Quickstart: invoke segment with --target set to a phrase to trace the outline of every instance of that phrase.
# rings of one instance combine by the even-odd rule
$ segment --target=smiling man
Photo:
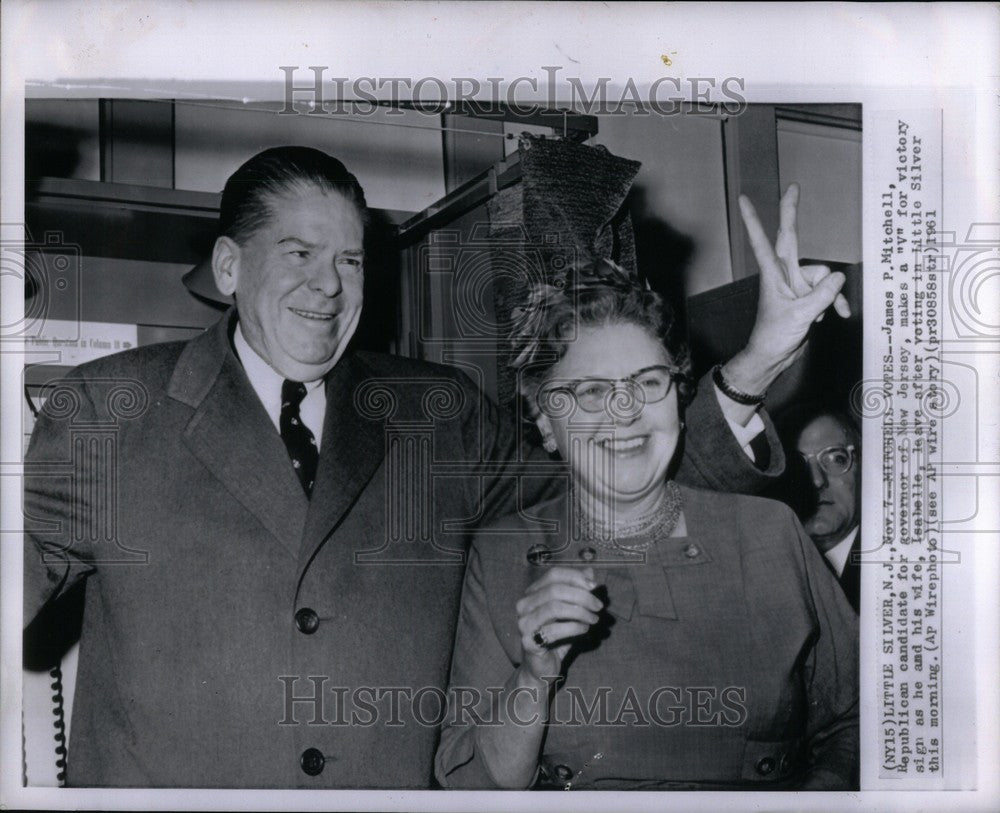
[[[310,381],[320,380],[339,360],[358,324],[363,300],[364,200],[359,190],[353,197],[317,187],[296,192],[294,188],[273,194],[259,203],[270,213],[258,229],[248,232],[247,215],[231,223],[238,215],[224,210],[221,237],[217,240],[213,257],[213,270],[219,290],[237,299],[240,318],[237,327],[237,342],[246,342],[276,370],[293,380]],[[229,184],[239,184],[242,180],[236,176]]]
[[[430,786],[438,720],[452,647],[468,537],[475,524],[504,516],[561,486],[550,477],[522,477],[526,460],[496,408],[458,369],[350,348],[362,308],[365,199],[359,183],[338,160],[315,149],[279,146],[252,157],[225,183],[212,265],[217,287],[236,301],[216,325],[190,341],[147,346],[85,364],[53,387],[35,429],[25,465],[25,622],[81,580],[87,584],[67,770],[69,785],[187,787],[418,788]],[[688,440],[679,479],[720,490],[756,491],[780,472],[783,459],[772,425],[751,406],[728,399],[707,379],[687,412]],[[735,386],[764,386],[804,341],[809,324],[833,301],[837,288],[828,282],[765,312],[763,333],[788,342],[758,341],[769,353],[745,353],[723,370]],[[735,430],[754,436],[757,421],[770,463],[752,462]],[[793,201],[782,219],[794,223]]]

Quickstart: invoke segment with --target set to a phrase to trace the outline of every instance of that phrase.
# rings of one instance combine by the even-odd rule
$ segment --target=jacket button
[[[579,551],[579,557],[582,561],[587,562],[594,561],[597,557],[597,551],[592,547],[585,547]]]
[[[562,781],[567,781],[572,777],[573,773],[570,767],[561,764],[554,767],[554,772],[557,778]]]
[[[322,752],[315,748],[308,748],[302,754],[300,758],[300,764],[304,773],[310,776],[316,776],[322,773],[326,761]]]
[[[543,564],[551,558],[551,553],[548,547],[542,544],[537,544],[530,547],[526,555],[527,561],[532,565],[539,565]]]
[[[768,775],[774,771],[776,763],[772,757],[763,757],[756,763],[756,769],[759,774],[764,776]]]
[[[700,554],[700,550],[697,546],[693,544],[688,544],[684,549],[684,555],[688,558],[695,558]]]
[[[294,618],[297,629],[304,634],[311,635],[318,629],[319,623],[319,617],[311,608],[301,608],[295,614]]]

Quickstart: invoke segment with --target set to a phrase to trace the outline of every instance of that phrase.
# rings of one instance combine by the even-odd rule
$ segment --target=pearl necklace
[[[578,495],[574,495],[573,507],[575,527],[582,541],[591,543],[605,550],[625,552],[642,552],[658,540],[668,537],[675,528],[683,507],[683,501],[680,490],[676,483],[671,480],[664,484],[663,497],[652,511],[626,524],[607,523],[584,511],[580,503]]]

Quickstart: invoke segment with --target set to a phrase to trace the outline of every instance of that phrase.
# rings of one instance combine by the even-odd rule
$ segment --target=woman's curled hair
[[[657,292],[649,289],[610,260],[600,259],[550,282],[537,283],[530,290],[525,304],[513,311],[514,323],[510,336],[511,358],[510,366],[517,372],[519,391],[534,415],[537,409],[535,396],[553,368],[565,354],[579,328],[618,324],[632,324],[644,329],[663,346],[668,356],[667,365],[677,377],[678,399],[682,407],[689,403],[694,393],[689,352],[672,309]]]

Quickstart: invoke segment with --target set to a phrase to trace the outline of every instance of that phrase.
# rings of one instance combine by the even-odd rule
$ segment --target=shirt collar
[[[263,398],[264,393],[269,395],[274,394],[274,401],[280,402],[282,384],[285,380],[283,376],[271,367],[248,343],[241,329],[241,324],[237,321],[234,336],[234,344],[237,354],[250,381],[254,388],[266,403],[272,402]],[[324,383],[322,377],[313,381],[305,382],[307,390],[312,390]]]
[[[859,530],[859,526],[855,526],[842,540],[824,554],[827,560],[839,578],[843,573],[854,541],[857,536]]]

